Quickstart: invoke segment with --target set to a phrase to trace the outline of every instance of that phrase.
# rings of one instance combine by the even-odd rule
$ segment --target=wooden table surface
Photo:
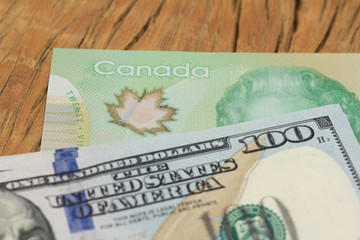
[[[69,48],[184,51],[227,52],[343,52],[359,53],[360,49],[360,0],[118,0],[0,0],[0,155],[6,155],[38,151],[40,145],[52,51],[53,48]]]

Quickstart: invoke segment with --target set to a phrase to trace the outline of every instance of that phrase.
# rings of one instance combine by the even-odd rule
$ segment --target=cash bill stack
[[[308,239],[360,239],[360,113],[359,54],[247,54],[156,52],[54,49],[42,139],[41,152],[0,157],[0,239],[52,240],[56,239],[91,240],[200,239],[204,240],[261,239],[287,240]]]

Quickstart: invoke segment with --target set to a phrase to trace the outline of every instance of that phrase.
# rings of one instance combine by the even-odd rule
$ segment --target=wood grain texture
[[[240,52],[349,52],[356,53],[360,52],[360,0],[202,0],[29,0],[0,0],[0,155],[6,155],[38,151],[40,144],[51,59],[52,48],[83,48],[106,49],[189,51]]]

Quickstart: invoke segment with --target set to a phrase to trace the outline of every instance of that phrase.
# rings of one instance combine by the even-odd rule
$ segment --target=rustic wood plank
[[[355,0],[198,0],[41,0],[0,0],[0,155],[30,152],[39,150],[44,113],[47,87],[51,61],[51,51],[53,47],[75,48],[153,50],[245,52],[360,52],[360,2]]]
[[[141,38],[133,45],[129,49],[133,50],[138,49],[149,50],[147,49],[160,50],[187,51],[212,51],[229,52],[233,50],[234,39],[236,28],[236,11],[234,11],[234,3],[230,1],[216,1],[200,0],[196,1],[188,0],[184,1],[172,0],[165,3],[162,11],[158,14],[157,18],[152,20],[152,24],[148,28]]]

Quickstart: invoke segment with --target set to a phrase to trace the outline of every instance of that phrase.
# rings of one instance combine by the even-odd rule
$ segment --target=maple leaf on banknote
[[[139,134],[143,134],[147,132],[154,134],[158,132],[170,131],[163,125],[163,122],[172,120],[172,116],[175,114],[176,110],[170,107],[161,105],[164,99],[161,89],[159,89],[149,92],[145,91],[141,97],[140,97],[135,93],[128,89],[125,89],[120,96],[116,96],[119,103],[119,105],[114,105],[106,104],[110,114],[113,119],[111,122],[130,129]]]

